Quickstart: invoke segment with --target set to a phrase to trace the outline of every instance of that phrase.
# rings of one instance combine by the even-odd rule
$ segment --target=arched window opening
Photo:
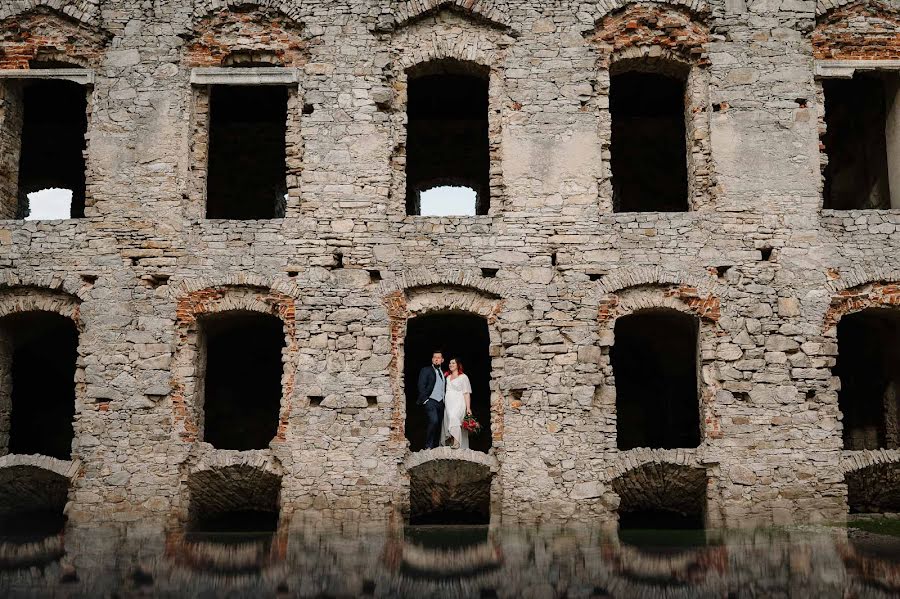
[[[839,407],[843,415],[843,436],[845,449],[854,450],[887,448],[894,449],[900,448],[900,367],[900,313],[891,309],[873,308],[845,316],[837,324],[838,352],[834,373],[840,378]]]
[[[410,469],[410,508],[409,523],[413,525],[487,525],[490,521],[490,498],[492,475],[489,467],[482,464],[463,460],[431,460]]]
[[[431,364],[432,352],[438,349],[442,350],[445,360],[442,370],[446,372],[450,359],[455,357],[461,360],[472,387],[471,402],[473,414],[484,429],[477,435],[469,435],[469,448],[477,451],[486,452],[491,448],[491,421],[490,398],[491,361],[489,353],[489,333],[487,323],[483,317],[474,314],[449,312],[424,315],[409,320],[404,348],[406,407],[406,434],[412,452],[425,448],[427,420],[423,407],[417,404],[417,383],[420,370]]]
[[[204,440],[221,449],[247,450],[267,448],[276,434],[282,395],[283,353],[285,346],[283,322],[275,316],[252,312],[234,311],[205,316],[200,322],[205,358],[204,387]]]
[[[28,212],[32,207],[31,193],[43,190],[69,190],[71,194],[68,212],[56,211],[47,218],[80,218],[84,216],[85,190],[86,186],[84,153],[86,146],[87,118],[87,94],[83,86],[70,81],[56,80],[40,80],[27,83],[22,90],[22,108],[21,145],[18,176],[19,196],[19,217],[40,218]],[[39,204],[43,202],[43,192],[37,199]]]
[[[698,318],[670,309],[643,310],[620,318],[615,323],[615,342],[610,353],[616,387],[617,447],[624,450],[642,447],[667,449],[697,447],[700,442],[700,421],[698,391]]]
[[[73,437],[73,420],[75,409],[75,375],[77,356],[78,332],[73,320],[54,313],[34,311],[8,315],[0,319],[0,383],[3,419],[8,435],[8,453],[29,455],[37,454],[70,460]]]
[[[472,216],[476,215],[477,197],[477,192],[470,187],[458,186],[435,186],[420,192],[420,215],[425,216]]]
[[[871,73],[857,73],[850,79],[828,79],[821,81],[825,99],[825,114],[826,130],[823,139],[827,162],[824,172],[824,209],[886,209],[900,206],[900,189],[894,189],[889,180],[900,181],[900,169],[895,173],[891,172],[900,155],[900,132],[895,131],[896,127],[889,127],[889,112],[900,111],[900,103],[895,100],[900,89],[895,78]]]
[[[27,194],[28,210],[25,220],[55,220],[71,218],[73,192],[69,189],[49,188]]]
[[[848,506],[851,514],[881,513],[900,514],[900,464],[892,463],[884,463],[870,466],[847,473],[845,477],[848,493]]]
[[[655,463],[648,463],[633,469],[612,481],[611,486],[619,496],[619,536],[623,542],[640,546],[652,545],[659,546],[666,539],[646,531],[671,530],[703,530],[706,525],[707,503],[707,473],[701,468]],[[680,540],[702,540],[702,536],[690,535]],[[665,537],[673,540],[678,537]]]
[[[612,73],[610,78],[611,150],[611,162],[614,211],[619,212],[688,211],[687,149],[684,78],[662,73],[626,70]]]
[[[58,474],[38,467],[23,465],[0,469],[0,537],[6,542],[34,542],[58,535],[63,532],[66,522],[64,508],[67,501],[69,484],[66,478]],[[17,557],[9,551],[3,551],[5,557]],[[53,544],[46,548],[53,550]],[[4,550],[10,549],[7,545]]]
[[[475,190],[476,198],[475,214],[487,214],[489,209],[490,165],[488,110],[488,69],[459,61],[445,60],[421,65],[408,71],[407,141],[406,145],[407,213],[411,215],[424,215],[421,192],[433,181],[453,181]]]
[[[286,144],[288,89],[284,86],[243,86],[213,85],[210,89],[210,103],[206,217],[212,219],[258,219],[281,218],[285,215],[287,189]]]

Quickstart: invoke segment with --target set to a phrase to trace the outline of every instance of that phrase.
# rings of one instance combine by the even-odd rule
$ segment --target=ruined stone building
[[[272,528],[311,517],[422,522],[562,520],[625,523],[661,514],[698,526],[840,521],[852,512],[900,512],[900,2],[870,0],[668,0],[0,0],[0,516],[11,521],[35,510],[74,522],[130,521],[153,516],[199,528],[244,515]],[[474,385],[474,412],[486,429],[468,451],[423,450],[423,420],[409,391],[436,346],[462,359]],[[426,194],[447,185],[471,191],[471,216],[423,216]],[[38,191],[67,189],[72,200],[62,221],[38,216]]]

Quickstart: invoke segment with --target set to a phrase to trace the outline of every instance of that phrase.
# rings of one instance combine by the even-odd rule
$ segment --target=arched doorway
[[[489,333],[486,319],[478,315],[461,312],[437,312],[415,317],[408,321],[404,350],[404,379],[406,402],[406,414],[405,429],[411,451],[418,451],[424,448],[426,423],[423,408],[416,403],[418,371],[430,364],[432,352],[440,348],[446,360],[443,367],[446,372],[450,358],[456,357],[461,360],[472,385],[472,407],[473,415],[483,427],[482,433],[469,437],[470,449],[487,453],[491,446],[491,421],[490,398],[491,362],[489,350]]]

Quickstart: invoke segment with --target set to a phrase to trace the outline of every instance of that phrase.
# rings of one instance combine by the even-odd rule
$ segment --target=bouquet
[[[463,419],[460,426],[470,434],[478,435],[482,431],[482,427],[479,422],[475,419],[471,413],[467,413]]]

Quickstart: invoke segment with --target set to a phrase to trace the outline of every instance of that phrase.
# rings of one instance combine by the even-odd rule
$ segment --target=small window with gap
[[[888,122],[900,122],[900,103],[895,100],[898,95],[898,77],[885,74],[858,74],[851,79],[827,79],[822,82],[825,100],[825,115],[826,131],[822,139],[828,162],[824,170],[823,208],[840,210],[855,209],[887,209],[900,206],[900,127],[889,127]]]
[[[210,91],[209,140],[207,175],[207,194],[206,217],[212,219],[229,219],[242,220],[280,218],[285,214],[287,190],[286,175],[286,137],[288,90],[283,86],[244,86],[212,85]]]
[[[408,116],[406,149],[407,213],[411,215],[436,216],[462,216],[489,213],[490,164],[488,110],[488,70],[478,65],[457,61],[446,60],[426,63],[408,71]]]
[[[71,81],[48,79],[44,80],[9,80],[4,83],[0,103],[0,146],[7,178],[0,182],[0,189],[5,194],[2,216],[6,218],[23,218],[27,220],[52,220],[84,217],[86,188],[85,157],[88,101],[85,86]]]
[[[611,73],[610,87],[611,139],[611,162],[614,211],[619,212],[671,212],[688,210],[687,148],[685,114],[685,78],[666,73],[626,70]]]

